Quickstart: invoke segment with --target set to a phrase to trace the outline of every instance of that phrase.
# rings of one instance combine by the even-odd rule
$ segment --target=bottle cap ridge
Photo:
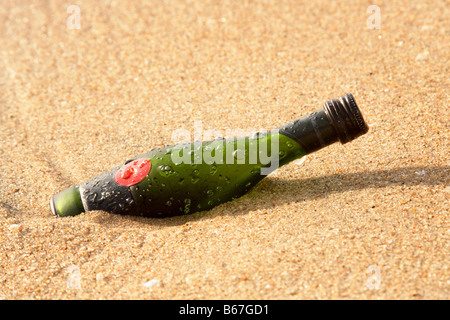
[[[364,120],[362,114],[359,109],[352,94],[348,93],[339,99],[335,99],[325,102],[324,107],[326,113],[339,138],[339,141],[343,144],[347,143],[368,132],[368,126]]]

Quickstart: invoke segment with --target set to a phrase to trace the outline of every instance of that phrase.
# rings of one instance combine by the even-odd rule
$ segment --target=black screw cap
[[[352,94],[348,93],[339,99],[334,99],[324,103],[324,108],[327,115],[339,138],[339,141],[343,144],[347,143],[368,132],[368,126],[364,120],[361,112],[358,107]]]

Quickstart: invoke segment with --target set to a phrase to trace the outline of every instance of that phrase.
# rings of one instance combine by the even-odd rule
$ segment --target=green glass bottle
[[[188,214],[210,209],[220,204],[237,198],[245,194],[268,174],[283,165],[338,141],[344,144],[367,132],[368,128],[351,94],[347,94],[343,97],[326,102],[323,109],[312,113],[272,131],[258,133],[252,136],[232,139],[219,139],[204,142],[198,141],[156,149],[128,160],[122,165],[84,183],[69,188],[53,196],[50,202],[52,212],[59,216],[74,216],[86,211],[101,210],[111,213],[152,217],[165,217]]]

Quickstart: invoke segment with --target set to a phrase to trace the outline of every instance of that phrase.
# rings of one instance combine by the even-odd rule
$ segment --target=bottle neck
[[[319,110],[285,125],[278,129],[280,133],[294,140],[301,145],[307,154],[314,152],[340,140],[332,124],[324,110]]]
[[[352,95],[348,93],[340,98],[325,102],[324,109],[314,112],[306,116],[279,128],[279,132],[284,135],[289,137],[299,143],[304,149],[307,154],[316,151],[333,143],[339,141],[343,144],[347,143],[368,132],[368,127]]]

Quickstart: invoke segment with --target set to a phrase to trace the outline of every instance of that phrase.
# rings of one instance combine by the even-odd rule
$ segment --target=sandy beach
[[[86,1],[0,1],[0,299],[418,299],[450,299],[449,249],[450,115],[450,41],[449,26],[450,6],[448,1],[350,1],[346,2],[277,0],[251,1]],[[193,133],[194,122],[201,122],[203,130],[213,129],[217,131],[273,129],[322,108],[324,102],[349,92],[353,94],[370,128],[367,134],[345,145],[337,143],[276,170],[243,197],[204,212],[164,219],[123,216],[96,211],[65,218],[52,216],[48,202],[53,195],[122,164],[125,159],[173,142],[173,132],[181,128]]]

